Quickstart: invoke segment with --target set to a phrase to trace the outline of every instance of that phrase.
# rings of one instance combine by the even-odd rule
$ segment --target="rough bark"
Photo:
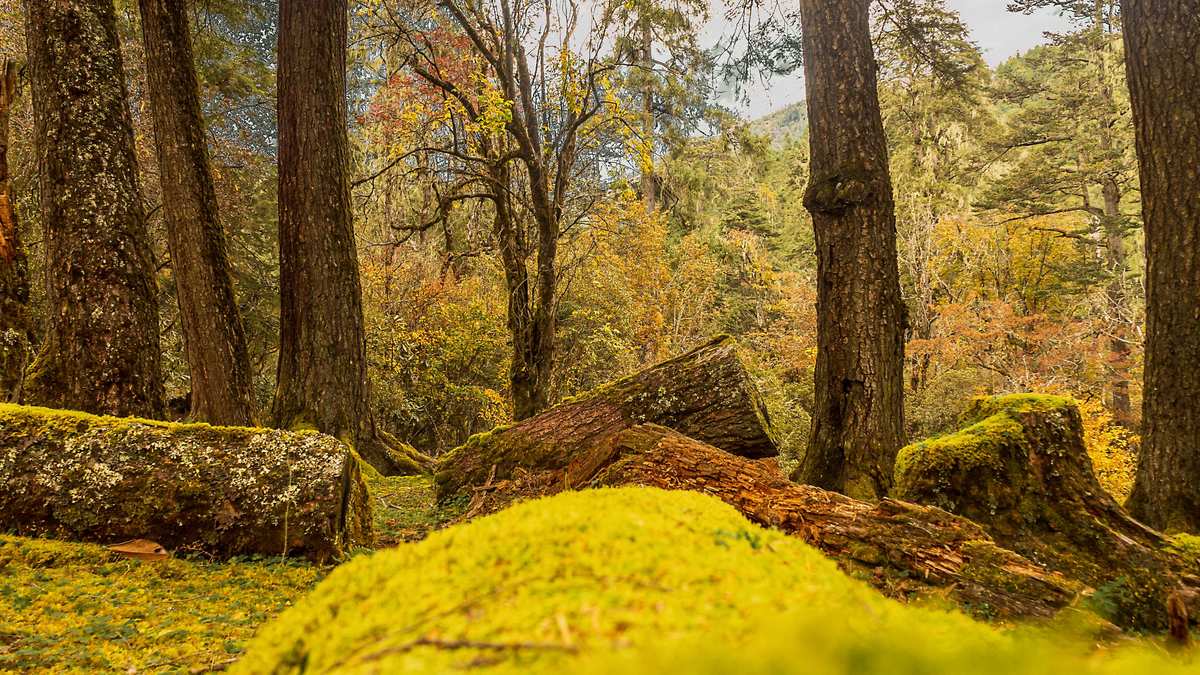
[[[189,424],[173,424],[1,404],[0,415],[0,529],[25,536],[44,536],[111,543],[132,539],[150,539],[172,550],[198,551],[215,556],[298,553],[322,562],[343,554],[352,545],[371,545],[372,533],[367,490],[356,461],[344,445],[323,434]]]
[[[1200,170],[1200,54],[1200,0],[1122,0],[1127,79],[1129,84],[1140,171],[1146,254],[1146,327],[1143,408],[1143,441],[1135,485],[1128,506],[1137,518],[1162,530],[1200,532],[1200,385],[1200,283]]]
[[[801,0],[800,8],[804,32],[805,71],[810,129],[811,178],[803,201],[813,218],[818,260],[818,349],[815,376],[815,408],[808,450],[795,476],[798,481],[865,499],[885,497],[890,489],[894,456],[903,443],[903,307],[898,274],[895,218],[886,144],[877,95],[876,65],[872,50],[869,21],[869,0]]]
[[[34,114],[47,289],[47,336],[26,380],[25,400],[57,407],[120,415],[160,416],[163,409],[157,310],[151,249],[136,171],[134,142],[112,0],[25,1],[28,59]]]
[[[11,113],[19,92],[18,63],[5,59],[0,77],[0,402],[20,400],[24,373],[31,341],[31,328],[28,316],[29,293],[28,266],[16,212],[8,155]]]
[[[939,509],[886,499],[874,505],[819,488],[791,483],[772,461],[741,458],[661,426],[649,424],[630,427],[593,446],[564,445],[566,460],[557,468],[531,464],[509,479],[476,484],[466,518],[498,511],[517,500],[548,495],[572,488],[631,485],[698,491],[724,500],[754,522],[795,535],[835,559],[845,572],[867,581],[893,598],[948,597],[976,616],[1005,620],[1052,616],[1071,602],[1081,587],[993,543],[979,526]]]
[[[509,478],[517,468],[560,469],[577,454],[608,444],[615,435],[634,425],[650,422],[672,428],[736,455],[759,458],[776,455],[778,450],[766,408],[737,354],[737,346],[732,338],[721,336],[691,352],[564,402],[541,414],[512,426],[475,436],[440,460],[436,483],[440,499],[447,500],[489,480]]]
[[[420,470],[418,458],[406,454],[376,429],[370,408],[362,300],[348,176],[350,157],[346,105],[346,50],[348,11],[346,0],[284,0],[280,4],[278,49],[279,203],[281,314],[281,336],[277,384],[272,414],[276,425],[283,428],[313,427],[355,447],[362,457],[384,474]]]
[[[251,371],[244,329],[235,298],[224,230],[220,222],[201,109],[185,0],[140,0],[139,5],[146,52],[146,64],[166,227],[191,386],[190,419],[216,424],[251,425],[254,418]]]
[[[1169,539],[1130,517],[1098,483],[1084,444],[1082,423],[1078,409],[1070,399],[1049,396],[1017,395],[978,400],[964,419],[971,425],[957,433],[903,448],[897,464],[895,497],[943,508],[980,524],[998,543],[1067,576],[1099,590],[1111,619],[1121,627],[1166,629],[1168,621],[1167,601],[1172,592],[1200,584],[1200,570],[1190,568],[1182,557],[1170,551]]]

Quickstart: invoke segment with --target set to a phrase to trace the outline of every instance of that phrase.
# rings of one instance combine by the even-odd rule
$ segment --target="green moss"
[[[1185,560],[1186,564],[1194,568],[1200,568],[1200,536],[1184,533],[1169,536],[1167,546],[1168,550],[1180,556]]]
[[[299,598],[323,576],[325,570],[290,559],[242,560],[223,563],[176,559],[146,563],[116,556],[100,546],[0,536],[0,671],[19,670],[46,672],[193,672],[223,665],[238,656],[259,625]]]
[[[799,540],[755,526],[719,500],[694,493],[628,488],[567,493],[517,506],[498,514],[433,534],[425,541],[359,558],[335,571],[311,595],[264,628],[234,669],[235,673],[338,672],[442,673],[470,669],[501,673],[798,673],[927,673],[1172,672],[1169,660],[1142,655],[1106,662],[1084,653],[1089,647],[1053,645],[1040,631],[1008,635],[958,613],[897,603],[839,572],[835,564]],[[1159,670],[1134,670],[1130,664]],[[1053,641],[1069,642],[1061,633]]]
[[[429,532],[441,528],[461,514],[462,508],[456,503],[438,504],[432,478],[427,475],[384,477],[377,473],[366,478],[370,494],[377,546],[382,547],[423,539]]]
[[[0,428],[14,428],[18,425],[36,424],[40,428],[52,433],[63,434],[72,434],[77,432],[81,424],[96,426],[125,427],[136,424],[174,431],[206,431],[216,434],[226,433],[242,435],[246,432],[257,432],[262,430],[257,428],[230,426],[226,427],[209,425],[204,423],[179,423],[133,417],[116,417],[101,415],[95,415],[78,411],[0,403]]]
[[[1024,443],[1024,430],[1018,416],[1024,413],[1048,411],[1075,405],[1072,399],[1057,396],[1032,394],[1014,394],[1004,396],[982,397],[975,399],[963,418],[963,424],[970,425],[953,433],[912,444],[901,449],[897,456],[895,467],[896,496],[903,498],[907,491],[907,486],[915,477],[961,473],[978,468],[1001,469],[1000,447]]]

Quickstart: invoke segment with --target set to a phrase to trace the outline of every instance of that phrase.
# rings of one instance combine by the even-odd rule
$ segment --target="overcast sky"
[[[1065,31],[1069,24],[1055,12],[1047,11],[1030,16],[1006,11],[1007,0],[947,0],[948,5],[959,12],[971,30],[988,63],[994,66],[1017,53],[1023,52],[1044,41],[1043,32]],[[749,88],[749,104],[735,106],[752,119],[804,99],[802,78],[798,77],[776,78],[765,84],[754,83]],[[715,40],[727,26],[721,9],[715,7],[712,13],[714,18],[706,28],[705,36]]]

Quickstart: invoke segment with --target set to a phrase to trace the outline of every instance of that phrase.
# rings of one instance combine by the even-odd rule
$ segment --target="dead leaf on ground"
[[[145,561],[157,561],[164,560],[170,557],[170,553],[158,543],[144,539],[135,539],[107,546],[107,549],[123,556]]]

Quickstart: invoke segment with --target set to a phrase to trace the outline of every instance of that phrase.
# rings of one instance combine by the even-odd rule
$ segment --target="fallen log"
[[[1095,588],[1097,607],[1119,626],[1166,631],[1169,620],[1169,598],[1178,591],[1193,601],[1192,616],[1196,616],[1200,571],[1170,549],[1170,539],[1131,517],[1099,484],[1085,446],[1080,413],[1071,398],[1022,394],[978,399],[964,417],[967,427],[956,433],[910,445],[899,453],[896,468],[895,497],[936,506],[978,522],[997,542],[1047,567]]]
[[[797,536],[836,560],[844,571],[868,582],[893,598],[946,597],[977,616],[1003,620],[1048,617],[1071,604],[1083,587],[995,544],[977,524],[935,508],[886,499],[875,505],[821,489],[791,483],[773,461],[741,458],[667,428],[648,424],[625,429],[588,448],[559,445],[562,457],[550,467],[532,465],[514,470],[512,478],[486,481],[473,487],[473,498],[464,518],[496,512],[521,499],[544,496],[574,488],[633,485],[702,492],[731,504],[750,520]]]
[[[446,500],[490,479],[507,479],[517,467],[562,468],[567,458],[565,447],[576,453],[607,445],[612,436],[632,426],[645,423],[660,424],[735,455],[758,458],[779,454],[766,407],[738,356],[734,339],[723,335],[690,352],[564,402],[547,411],[515,425],[476,435],[441,459],[435,476],[440,500]]]
[[[96,416],[77,412],[1,404],[0,417],[0,531],[21,535],[110,543],[146,538],[174,551],[196,551],[219,557],[247,554],[301,554],[322,562],[343,554],[351,545],[369,545],[372,540],[371,517],[366,487],[353,454],[334,438],[317,433],[170,423]]]

